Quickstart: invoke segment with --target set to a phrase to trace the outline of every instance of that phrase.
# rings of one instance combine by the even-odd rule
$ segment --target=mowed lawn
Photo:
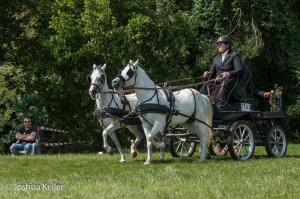
[[[153,164],[147,166],[143,165],[146,158],[146,153],[140,153],[136,159],[130,159],[130,153],[126,153],[127,163],[119,163],[119,154],[111,156],[106,154],[100,155],[96,154],[68,154],[54,155],[22,156],[14,157],[7,155],[0,155],[0,198],[83,198],[87,199],[94,198],[137,198],[141,199],[154,198],[231,198],[300,198],[300,145],[289,145],[286,157],[277,159],[267,157],[263,147],[256,147],[255,155],[251,160],[243,161],[233,161],[229,155],[224,158],[213,158],[203,163],[196,162],[199,152],[195,153],[193,157],[188,159],[174,158],[166,152],[166,161],[158,162],[159,154],[155,151]]]

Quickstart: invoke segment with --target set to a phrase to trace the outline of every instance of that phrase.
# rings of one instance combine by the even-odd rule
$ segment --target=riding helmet
[[[221,36],[217,39],[216,43],[221,43],[232,44],[232,41],[230,37],[226,35],[225,36]]]

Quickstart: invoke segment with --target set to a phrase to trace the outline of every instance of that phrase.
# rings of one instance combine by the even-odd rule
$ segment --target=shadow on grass
[[[253,155],[253,157],[251,158],[256,159],[274,159],[274,157],[270,157],[267,155]],[[282,157],[283,158],[300,158],[300,155],[284,155],[286,156]]]

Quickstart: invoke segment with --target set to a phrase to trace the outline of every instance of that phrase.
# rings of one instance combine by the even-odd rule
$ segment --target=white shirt
[[[226,51],[222,53],[222,64],[224,60],[224,59],[228,52],[228,50],[226,50]]]

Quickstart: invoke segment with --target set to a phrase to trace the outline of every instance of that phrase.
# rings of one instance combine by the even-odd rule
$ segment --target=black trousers
[[[199,91],[202,94],[209,95],[213,97],[213,104],[214,102],[217,106],[218,107],[222,107],[226,106],[226,102],[227,103],[230,96],[233,91],[238,80],[237,78],[228,78],[230,79],[225,79],[221,81],[214,82],[210,82],[206,84],[203,85]]]

